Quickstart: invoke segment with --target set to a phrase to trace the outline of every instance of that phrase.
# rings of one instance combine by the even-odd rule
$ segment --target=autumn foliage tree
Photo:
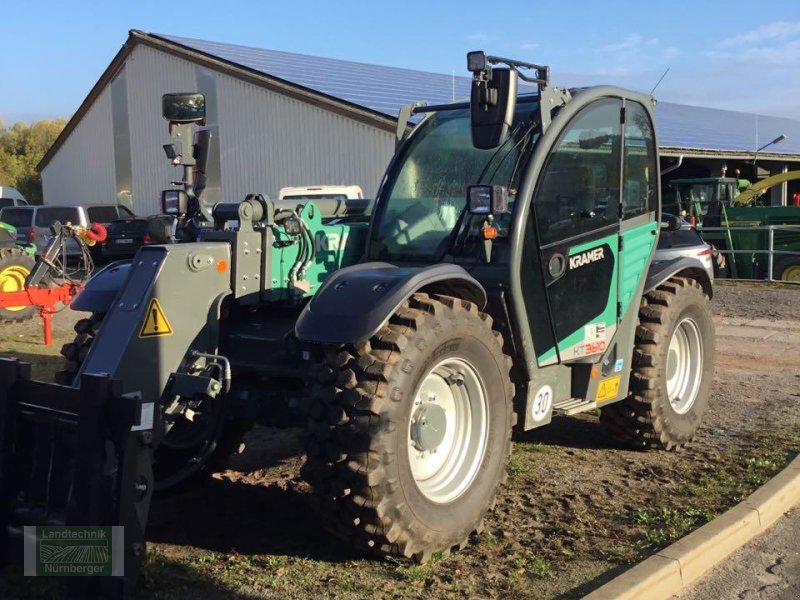
[[[60,118],[53,120],[41,120],[28,125],[22,122],[18,122],[7,128],[0,119],[0,186],[11,186],[16,188],[32,203],[42,203],[42,190],[41,179],[35,167],[66,125],[66,121]]]

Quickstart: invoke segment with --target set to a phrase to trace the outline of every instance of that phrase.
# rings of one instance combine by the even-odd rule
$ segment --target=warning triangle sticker
[[[150,303],[138,337],[142,338],[164,336],[169,336],[173,334],[173,330],[160,304],[157,299],[153,298]]]

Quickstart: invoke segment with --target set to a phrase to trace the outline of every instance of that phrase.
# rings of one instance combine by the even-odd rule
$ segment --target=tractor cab
[[[725,177],[674,179],[668,183],[675,191],[678,211],[694,224],[715,227],[720,226],[722,211],[733,204],[735,198],[739,195],[740,191],[747,188],[751,182],[747,180]]]

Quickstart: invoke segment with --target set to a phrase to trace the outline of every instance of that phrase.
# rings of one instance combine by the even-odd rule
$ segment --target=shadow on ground
[[[539,444],[577,449],[594,449],[598,450],[619,449],[619,445],[614,443],[605,433],[597,418],[575,417],[566,417],[556,416],[549,425],[524,432],[515,432],[513,438],[514,442]]]
[[[156,497],[152,505],[147,537],[148,541],[193,547],[223,553],[233,552],[243,555],[263,554],[306,557],[331,562],[340,562],[364,557],[348,549],[323,531],[309,502],[309,494],[287,487],[209,479],[189,490]]]

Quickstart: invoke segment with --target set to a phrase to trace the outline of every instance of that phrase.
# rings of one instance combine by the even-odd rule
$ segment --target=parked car
[[[107,260],[116,260],[132,258],[143,245],[154,244],[161,244],[174,242],[177,223],[177,218],[172,215],[154,215],[147,217],[140,217],[116,220],[107,225],[107,238],[101,245],[102,257]]]
[[[712,246],[704,241],[694,226],[681,218],[664,212],[661,219],[661,229],[656,252],[653,258],[653,262],[667,261],[672,259],[685,257],[695,259],[708,275],[710,281],[714,281],[714,250]]]
[[[22,194],[17,190],[15,188],[7,186],[0,186],[0,209],[13,206],[26,206],[29,204]]]
[[[120,218],[136,217],[129,209],[121,205],[97,205],[73,206],[43,205],[45,206],[16,206],[0,209],[0,219],[16,227],[18,242],[27,243],[35,243],[38,251],[44,250],[52,237],[50,226],[54,221],[87,227],[92,223],[96,222],[105,225]],[[76,241],[69,239],[67,245],[66,252],[69,257],[80,256],[80,249]],[[94,252],[93,258],[99,257],[99,253]]]

